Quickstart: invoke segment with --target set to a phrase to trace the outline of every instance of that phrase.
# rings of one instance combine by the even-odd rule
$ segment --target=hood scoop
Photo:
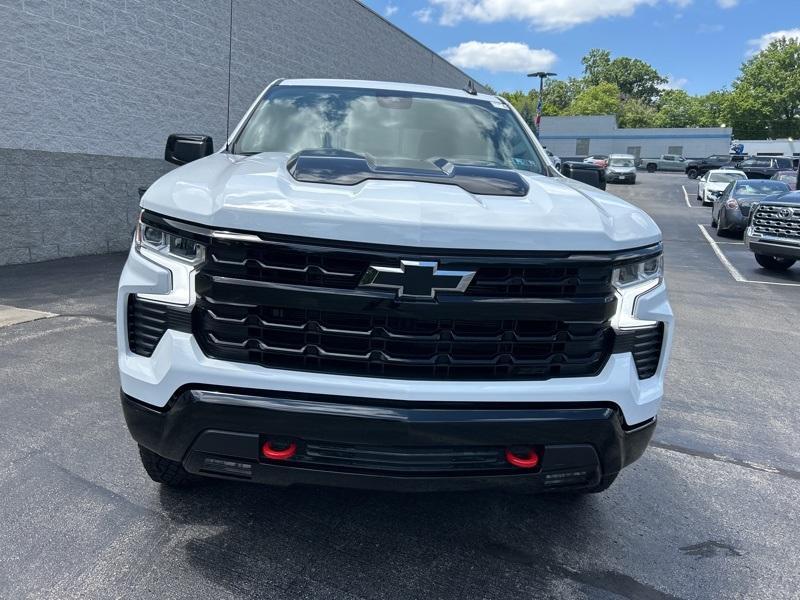
[[[478,195],[511,196],[522,197],[528,195],[529,185],[517,171],[499,167],[452,163],[443,158],[427,161],[402,160],[383,165],[377,165],[373,157],[342,150],[322,149],[318,150],[304,150],[292,156],[287,163],[287,169],[294,179],[301,182],[353,186],[368,180],[408,181],[455,185],[470,193]]]

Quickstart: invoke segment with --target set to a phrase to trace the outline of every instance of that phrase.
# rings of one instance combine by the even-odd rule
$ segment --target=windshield
[[[610,166],[625,167],[634,167],[634,160],[627,158],[610,158]]]
[[[302,150],[330,149],[343,150],[373,157],[377,163],[388,165],[444,158],[453,163],[503,167],[545,173],[542,163],[513,113],[503,105],[475,99],[369,89],[298,86],[280,86],[270,91],[251,116],[233,146],[233,153],[245,154],[272,152],[296,153]]]
[[[786,191],[790,191],[786,183],[777,181],[761,180],[747,180],[736,185],[734,192],[735,196],[756,195],[764,195],[777,193]]]
[[[747,177],[742,173],[713,173],[709,175],[709,182],[729,182],[734,181],[740,179],[744,179]]]

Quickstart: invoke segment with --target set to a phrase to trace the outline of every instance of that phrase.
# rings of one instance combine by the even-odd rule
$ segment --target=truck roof
[[[297,86],[355,88],[380,89],[379,90],[413,92],[440,95],[463,98],[474,98],[489,101],[497,101],[497,96],[489,94],[479,93],[472,95],[462,89],[397,82],[345,79],[286,79],[277,84],[281,86]],[[465,80],[465,87],[468,82]]]

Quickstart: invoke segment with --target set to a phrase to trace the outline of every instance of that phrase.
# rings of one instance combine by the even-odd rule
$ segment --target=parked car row
[[[800,258],[800,192],[791,190],[789,182],[774,177],[770,179],[751,179],[741,170],[719,169],[707,172],[699,181],[697,197],[705,205],[711,203],[711,224],[718,236],[743,235],[746,246],[753,252],[759,265],[771,271],[786,271]],[[797,172],[790,172],[796,189]]]

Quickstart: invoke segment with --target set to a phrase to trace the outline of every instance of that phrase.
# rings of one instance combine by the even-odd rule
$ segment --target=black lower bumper
[[[490,487],[516,487],[531,491],[572,488],[595,488],[614,479],[621,468],[642,456],[655,428],[655,419],[631,429],[625,426],[619,410],[610,405],[584,407],[527,405],[406,402],[281,393],[190,389],[177,394],[165,410],[156,410],[122,393],[123,411],[131,434],[138,443],[164,457],[181,462],[189,472],[214,477],[254,481],[276,485],[307,484],[393,490],[420,491]],[[521,468],[507,462],[506,449],[534,449],[541,459],[535,468]],[[261,455],[262,444],[267,441],[296,446],[296,454],[287,460],[270,460]]]

